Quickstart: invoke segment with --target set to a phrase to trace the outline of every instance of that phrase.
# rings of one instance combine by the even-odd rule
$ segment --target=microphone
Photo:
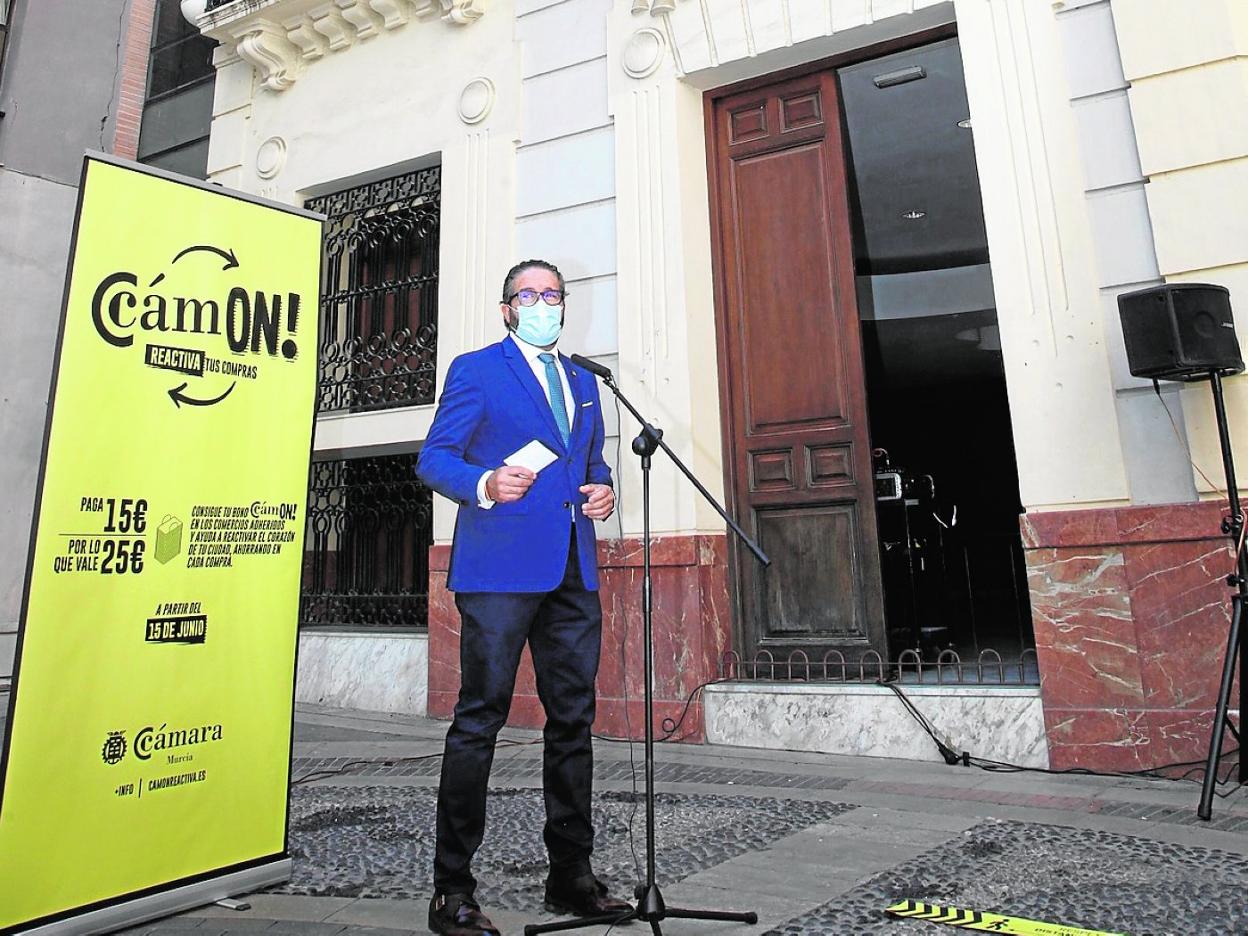
[[[572,354],[570,357],[571,362],[603,379],[610,380],[613,376],[612,371],[607,367],[578,354]]]

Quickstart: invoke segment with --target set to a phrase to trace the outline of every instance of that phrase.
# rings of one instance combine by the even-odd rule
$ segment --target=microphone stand
[[[650,507],[650,472],[652,455],[661,448],[764,567],[771,562],[754,541],[744,532],[663,440],[663,432],[646,421],[617,386],[610,369],[574,354],[571,361],[597,375],[641,425],[642,429],[631,445],[632,451],[640,457],[643,480],[643,588],[642,603],[645,677],[644,684],[645,725],[644,745],[646,824],[646,881],[636,886],[637,907],[624,914],[599,915],[546,924],[529,924],[524,927],[525,936],[605,925],[613,925],[635,920],[649,923],[654,934],[661,936],[660,922],[668,917],[757,924],[757,915],[754,911],[743,912],[682,909],[666,905],[656,880],[653,686],[652,605]]]

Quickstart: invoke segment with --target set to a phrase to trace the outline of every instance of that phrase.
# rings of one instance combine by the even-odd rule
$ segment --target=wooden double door
[[[887,656],[860,321],[856,302],[847,169],[835,73],[829,70],[708,101],[708,139],[716,281],[717,327],[726,472],[730,498],[741,523],[769,554],[773,565],[763,570],[745,549],[733,549],[739,650],[748,655],[767,649],[780,661],[799,648],[816,664],[831,649],[856,662],[869,648]]]

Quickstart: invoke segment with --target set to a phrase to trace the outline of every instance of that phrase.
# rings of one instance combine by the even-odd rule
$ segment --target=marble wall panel
[[[1074,550],[1038,549],[1028,553],[1028,577],[1042,684],[1049,694],[1067,700],[1072,704],[1099,705],[1107,699],[1121,704],[1139,704],[1143,698],[1142,681],[1124,562],[1121,552],[1109,546]]]
[[[1199,708],[1212,710],[1216,700],[1225,648],[1224,641],[1210,638],[1228,633],[1232,593],[1223,580],[1233,565],[1233,552],[1225,540],[1204,541],[1124,547],[1123,552],[1131,588],[1132,609],[1137,633],[1145,699],[1150,707],[1180,709]]]
[[[890,690],[881,687],[848,685],[762,686],[737,683],[712,686],[703,692],[708,742],[774,749],[934,761],[943,761],[937,746]],[[984,758],[1031,767],[1048,767],[1045,725],[1039,691],[1026,687],[965,687],[934,689],[917,687],[905,690],[908,698],[935,727],[945,742],[959,752],[965,750]]]
[[[685,718],[675,736],[682,740],[702,741],[702,707],[697,701],[687,702],[699,685],[715,678],[720,657],[730,642],[731,620],[728,589],[727,550],[723,534],[658,537],[652,546],[656,734],[663,735],[662,720]],[[596,733],[641,739],[644,731],[644,669],[641,602],[643,551],[639,539],[608,540],[599,544],[600,596],[603,608],[602,650],[599,667]],[[435,718],[451,717],[459,687],[459,620],[452,595],[445,589],[450,547],[436,545],[431,552],[429,635],[430,659],[428,713]],[[539,728],[545,721],[536,691],[528,650],[524,651],[508,724]]]
[[[300,635],[295,701],[346,708],[424,716],[427,710],[428,638],[422,634],[387,635],[366,633],[350,634],[306,632]]]
[[[1220,530],[1223,503],[1198,503],[1035,514],[1022,519],[1050,755],[1054,768],[1081,767],[1108,770],[1137,770],[1201,758],[1206,754],[1228,633],[1231,592],[1224,581],[1233,564],[1232,550]],[[1233,714],[1238,711],[1238,687],[1230,700]]]

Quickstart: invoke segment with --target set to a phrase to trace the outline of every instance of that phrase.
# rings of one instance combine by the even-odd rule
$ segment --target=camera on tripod
[[[945,583],[943,536],[945,526],[936,513],[936,485],[931,474],[913,474],[903,466],[893,464],[887,449],[877,448],[872,451],[885,604],[885,614],[890,647],[914,649],[934,654],[943,648],[950,635],[943,607]]]
[[[878,502],[902,501],[914,504],[928,505],[935,501],[935,484],[931,475],[912,475],[903,467],[895,467],[891,464],[889,454],[885,449],[877,448],[872,451],[874,472],[875,497]]]

